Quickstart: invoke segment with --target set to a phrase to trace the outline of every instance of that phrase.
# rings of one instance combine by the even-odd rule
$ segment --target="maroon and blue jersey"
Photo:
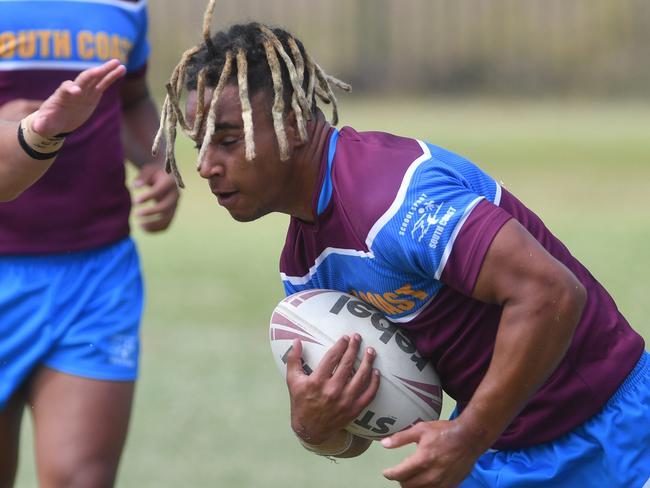
[[[464,409],[486,372],[492,354],[502,307],[471,298],[484,258],[494,237],[508,220],[515,218],[555,257],[575,274],[589,292],[587,302],[569,349],[558,367],[493,446],[498,449],[521,447],[549,441],[569,431],[599,411],[635,365],[644,349],[643,338],[633,331],[607,292],[528,208],[470,161],[439,147],[415,140],[378,132],[359,133],[348,127],[330,132],[328,149],[323,156],[319,184],[313,203],[314,223],[292,218],[279,265],[286,294],[312,288],[329,288],[351,293],[380,309],[412,337],[420,353],[430,359],[440,376],[444,390]]]
[[[121,81],[111,86],[104,94],[95,112],[88,121],[68,137],[52,168],[34,185],[14,201],[0,204],[0,254],[40,254],[59,253],[90,249],[118,241],[129,234],[130,195],[125,185],[124,152],[120,136],[122,111],[120,95]],[[0,0],[0,105],[18,98],[45,100],[64,80],[74,79],[80,71],[103,63],[112,58],[120,59],[127,67],[127,77],[144,76],[148,55],[146,1],[140,0]]]

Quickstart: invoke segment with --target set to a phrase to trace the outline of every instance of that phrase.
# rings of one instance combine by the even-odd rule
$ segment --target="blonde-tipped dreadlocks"
[[[199,165],[204,157],[214,131],[217,101],[227,83],[237,82],[243,118],[246,159],[251,162],[255,157],[254,131],[250,95],[261,89],[273,90],[272,119],[282,161],[289,158],[289,147],[283,119],[288,106],[294,111],[300,139],[306,142],[307,136],[306,124],[317,107],[317,98],[328,104],[332,103],[332,125],[338,124],[338,112],[337,101],[332,90],[332,85],[345,91],[351,91],[349,85],[327,74],[306,52],[300,41],[284,30],[255,23],[233,26],[227,31],[211,36],[210,27],[216,0],[210,0],[203,19],[203,43],[185,51],[166,85],[167,93],[162,109],[160,126],[151,151],[156,154],[164,134],[166,141],[166,170],[173,175],[179,187],[184,187],[174,156],[174,148],[177,125],[190,138],[200,144]],[[189,89],[196,89],[198,97],[194,124],[190,127],[180,106],[184,85]],[[214,88],[208,110],[203,102],[206,86]],[[201,139],[201,129],[205,124],[205,131]]]

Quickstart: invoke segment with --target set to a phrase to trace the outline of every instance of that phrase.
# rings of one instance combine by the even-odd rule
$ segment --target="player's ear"
[[[197,90],[193,90],[188,93],[185,106],[185,116],[188,123],[191,127],[194,125],[197,109],[198,101]]]
[[[285,117],[285,128],[287,136],[287,139],[291,147],[300,147],[306,143],[301,139],[300,134],[297,123],[297,118],[295,112],[292,110],[290,110]]]

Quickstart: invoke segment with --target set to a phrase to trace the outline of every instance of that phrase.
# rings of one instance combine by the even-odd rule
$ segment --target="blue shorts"
[[[650,488],[650,355],[646,352],[641,357],[635,368],[600,412],[572,431],[554,441],[521,449],[505,451],[489,451],[480,457],[469,477],[461,484],[462,488],[496,487],[501,488],[533,488],[537,487],[560,488],[592,487],[615,488]]]
[[[0,410],[37,366],[45,366],[68,374],[103,380],[134,381],[137,376],[139,351],[139,327],[143,306],[143,286],[138,255],[134,242],[129,238],[98,249],[67,254],[40,256],[0,256]]]

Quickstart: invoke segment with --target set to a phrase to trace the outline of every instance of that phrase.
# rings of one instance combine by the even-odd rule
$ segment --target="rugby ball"
[[[361,334],[362,342],[356,364],[358,369],[365,348],[371,346],[377,352],[373,367],[380,372],[380,386],[374,399],[346,429],[355,435],[374,440],[380,439],[407,428],[420,421],[438,420],[442,405],[442,393],[439,379],[431,364],[417,352],[415,346],[400,329],[376,308],[350,294],[327,289],[312,289],[290,295],[279,303],[274,310],[270,322],[270,342],[273,356],[280,372],[286,377],[286,360],[294,339],[301,340],[303,352],[303,368],[308,375],[315,370],[327,350],[343,335]]]

